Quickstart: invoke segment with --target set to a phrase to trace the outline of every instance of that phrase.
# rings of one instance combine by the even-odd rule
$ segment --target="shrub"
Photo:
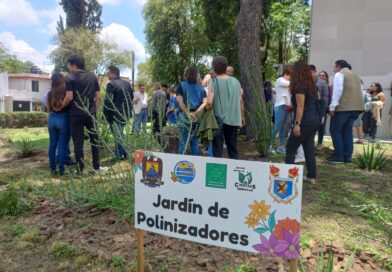
[[[22,197],[19,193],[14,190],[9,189],[4,191],[0,192],[0,217],[5,216],[15,216],[21,214],[24,208],[25,208]]]
[[[16,142],[16,147],[18,152],[20,156],[25,157],[31,156],[33,153],[37,151],[37,147],[35,143],[28,137],[23,137],[22,139]]]
[[[363,150],[361,154],[358,154],[356,158],[356,162],[361,169],[365,169],[370,171],[375,170],[381,170],[387,166],[388,165],[388,161],[387,157],[384,156],[386,149],[380,149],[376,152],[376,146],[373,144],[369,145],[368,144],[366,148],[363,145]]]
[[[57,241],[53,242],[49,249],[49,250],[54,256],[59,257],[72,257],[76,255],[77,254],[77,250],[74,246],[69,244],[70,243],[60,241]]]
[[[12,112],[10,113],[0,113],[0,127],[5,128],[22,128],[27,126],[28,127],[38,127],[47,126],[48,114],[44,112]]]

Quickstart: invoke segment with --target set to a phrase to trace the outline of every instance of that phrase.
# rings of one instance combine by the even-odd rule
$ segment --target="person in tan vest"
[[[351,66],[346,60],[337,60],[333,69],[335,74],[333,88],[331,103],[329,107],[329,111],[331,116],[330,131],[333,143],[334,149],[333,157],[327,159],[328,162],[335,163],[349,163],[352,161],[353,145],[353,135],[352,131],[354,121],[356,120],[360,113],[364,111],[364,107],[362,98],[361,81],[357,74],[351,71]]]

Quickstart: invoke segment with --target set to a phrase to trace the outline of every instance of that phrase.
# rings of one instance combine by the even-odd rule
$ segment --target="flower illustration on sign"
[[[134,167],[135,173],[140,170],[142,170],[142,164],[144,156],[145,155],[143,151],[139,150],[137,150],[136,152],[135,150],[134,156],[134,160],[135,164]]]
[[[271,205],[266,204],[264,200],[259,201],[255,200],[249,207],[251,211],[246,218],[245,224],[260,236],[261,243],[253,245],[254,249],[259,252],[271,256],[278,256],[290,259],[297,259],[299,256],[299,240],[300,226],[299,222],[295,219],[286,218],[282,220],[278,220],[276,224],[276,214],[277,210],[270,212]]]

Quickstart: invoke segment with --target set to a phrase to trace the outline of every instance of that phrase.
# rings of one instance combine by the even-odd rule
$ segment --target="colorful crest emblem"
[[[171,178],[173,182],[179,182],[183,184],[187,184],[192,183],[196,175],[196,171],[195,167],[193,163],[188,161],[181,161],[176,164],[176,165],[173,172],[171,174]]]
[[[143,158],[142,165],[142,175],[143,177],[141,181],[143,183],[147,186],[152,187],[157,187],[163,185],[164,183],[162,180],[162,172],[163,166],[162,159],[159,158],[153,155],[148,155]]]
[[[296,167],[288,170],[288,178],[280,177],[280,169],[271,164],[270,169],[270,183],[268,191],[275,201],[279,203],[289,204],[294,199],[298,196],[298,190],[297,186],[298,180],[298,168]]]

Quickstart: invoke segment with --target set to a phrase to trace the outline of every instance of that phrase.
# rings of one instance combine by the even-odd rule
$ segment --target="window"
[[[32,82],[32,92],[39,92],[39,82],[34,80]]]

